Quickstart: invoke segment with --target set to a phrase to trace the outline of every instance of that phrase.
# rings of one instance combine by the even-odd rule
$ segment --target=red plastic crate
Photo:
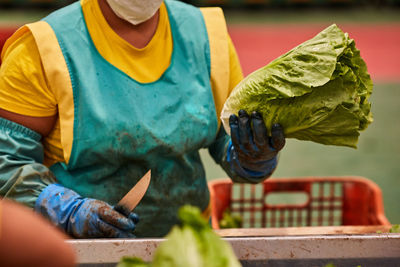
[[[6,41],[17,29],[17,27],[0,27],[0,55],[2,50],[2,49]],[[1,64],[1,57],[0,59],[0,66]]]
[[[219,229],[219,223],[225,210],[229,209],[232,215],[239,215],[243,220],[243,228],[282,227],[361,225],[391,225],[384,214],[381,190],[375,183],[363,177],[349,176],[345,177],[307,177],[285,178],[271,178],[257,185],[247,184],[233,184],[230,179],[220,179],[209,182],[211,198],[212,225],[213,229]],[[290,203],[286,203],[288,199],[292,199]]]

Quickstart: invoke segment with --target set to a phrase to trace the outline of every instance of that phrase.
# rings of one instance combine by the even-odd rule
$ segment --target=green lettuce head
[[[180,208],[179,213],[179,217],[182,221],[182,225],[174,227],[166,237],[168,239],[160,245],[156,252],[152,266],[173,267],[185,267],[189,266],[194,267],[237,267],[241,266],[234,253],[229,243],[221,239],[211,228],[206,220],[202,216],[200,210],[196,207],[187,205]]]
[[[264,67],[250,74],[237,85],[227,100],[220,116],[225,129],[229,134],[229,115],[236,114],[241,108],[248,112],[257,111],[261,113],[268,130],[275,123],[281,124],[284,130],[286,138],[296,138],[302,140],[308,140],[323,144],[330,145],[346,146],[355,148],[358,140],[359,131],[364,130],[372,122],[371,105],[368,100],[372,92],[373,85],[365,63],[360,56],[360,52],[356,49],[354,40],[349,38],[348,34],[342,32],[335,24],[330,26],[311,39],[301,44]]]
[[[137,258],[125,257],[122,259],[117,267],[208,267],[240,267],[241,265],[234,253],[229,243],[219,237],[211,228],[207,220],[203,218],[200,209],[189,205],[185,205],[179,209],[179,217],[182,223],[173,227],[164,240],[156,250],[152,263],[146,263]]]

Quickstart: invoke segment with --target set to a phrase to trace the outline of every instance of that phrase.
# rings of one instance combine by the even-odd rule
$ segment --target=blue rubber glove
[[[89,198],[84,198],[75,192],[58,184],[51,184],[44,189],[40,194],[35,205],[35,210],[45,216],[71,236],[77,238],[112,238],[128,238],[135,237],[133,233],[135,226],[138,222],[138,216],[134,213],[130,213],[129,216],[125,216],[113,209],[113,207],[102,201]]]
[[[266,128],[262,118],[261,114],[257,112],[253,112],[250,117],[243,109],[238,112],[239,117],[233,114],[230,116],[229,121],[231,133],[231,141],[228,147],[228,151],[227,160],[233,170],[242,177],[247,178],[258,178],[269,177],[277,166],[277,154],[285,146],[285,139],[282,127],[278,124],[274,124],[271,129],[271,137],[268,136]]]

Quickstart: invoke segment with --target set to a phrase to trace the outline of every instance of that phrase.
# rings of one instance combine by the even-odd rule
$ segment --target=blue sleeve
[[[209,148],[209,152],[214,161],[222,167],[227,174],[234,182],[241,183],[258,183],[268,178],[272,173],[276,167],[277,163],[277,157],[273,158],[268,164],[267,162],[268,168],[261,168],[267,170],[262,172],[250,170],[243,168],[237,158],[233,157],[231,151],[233,149],[230,136],[226,133],[224,129],[221,124],[220,129],[215,140]]]
[[[42,164],[44,155],[43,148],[41,141],[41,135],[21,125],[0,117],[0,195],[9,198],[33,208],[38,197],[42,190],[50,184],[55,183],[56,179],[47,167]]]

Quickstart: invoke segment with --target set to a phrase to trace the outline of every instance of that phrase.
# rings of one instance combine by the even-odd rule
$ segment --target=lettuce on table
[[[372,122],[371,105],[368,100],[372,92],[373,85],[365,63],[361,57],[353,39],[333,24],[311,39],[301,44],[264,67],[257,70],[249,75],[237,85],[227,100],[220,116],[225,129],[229,134],[229,115],[236,114],[241,108],[248,112],[257,111],[261,113],[268,130],[275,123],[280,123],[283,127],[286,138],[293,138],[312,141],[323,144],[330,145],[346,146],[356,148],[360,131],[364,130]]]
[[[186,205],[179,210],[179,217],[182,222],[181,226],[174,226],[167,236],[165,241],[157,248],[154,257],[153,262],[149,263],[144,263],[141,259],[125,257],[120,262],[117,267],[199,267],[237,267],[241,266],[234,253],[230,245],[219,237],[211,228],[206,220],[202,216],[198,208]]]

